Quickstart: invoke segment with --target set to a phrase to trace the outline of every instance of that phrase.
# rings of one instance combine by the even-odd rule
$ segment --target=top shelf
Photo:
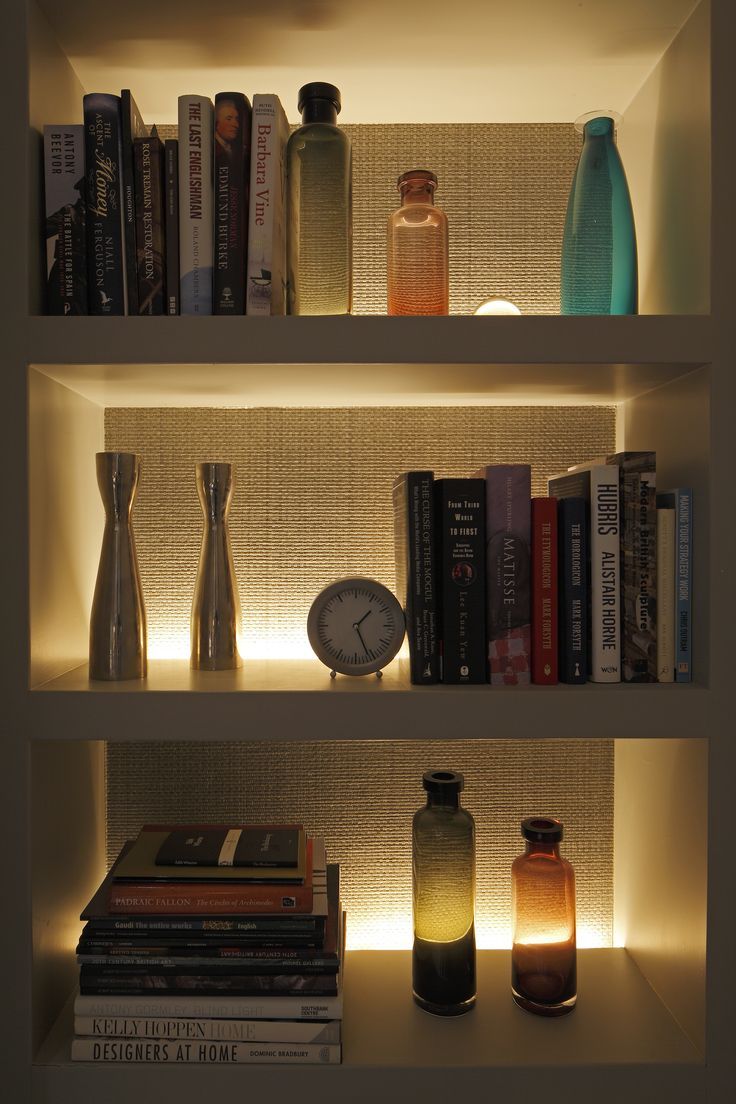
[[[387,318],[366,316],[325,318],[34,318],[26,330],[25,361],[99,406],[396,405],[475,405],[537,401],[551,404],[622,402],[669,382],[712,360],[712,328],[710,316],[524,317]]]
[[[79,0],[61,5],[55,0],[38,0],[85,90],[113,91],[131,85],[144,118],[174,123],[177,94],[239,88],[247,92],[277,92],[291,121],[298,121],[297,90],[309,80],[328,80],[342,88],[344,122],[561,122],[598,106],[625,110],[694,8],[696,0],[596,0],[595,4],[574,4],[567,0],[518,0],[514,5],[465,0],[461,19],[449,18],[445,4],[426,2],[420,11],[385,0],[301,3],[288,0],[268,4],[247,0],[233,6],[202,6],[201,0],[133,0],[106,8],[104,34],[99,31],[99,5],[93,0]]]

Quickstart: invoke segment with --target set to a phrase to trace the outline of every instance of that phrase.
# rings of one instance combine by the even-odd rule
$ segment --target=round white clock
[[[368,578],[356,577],[336,581],[319,593],[310,608],[307,624],[308,637],[315,654],[331,671],[332,678],[337,673],[353,675],[378,674],[397,655],[405,635],[405,618],[401,606],[391,591],[380,583]]]

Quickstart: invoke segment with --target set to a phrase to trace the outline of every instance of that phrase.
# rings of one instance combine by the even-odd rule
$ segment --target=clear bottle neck
[[[410,180],[403,183],[400,188],[401,200],[401,206],[407,206],[413,204],[434,204],[434,199],[435,185],[430,181],[420,179],[416,180]]]
[[[427,792],[427,808],[459,809],[460,805],[459,796],[458,792],[450,793],[439,793]]]
[[[323,98],[315,97],[306,100],[303,105],[302,110],[302,124],[319,123],[325,123],[337,126],[337,109],[333,101]]]

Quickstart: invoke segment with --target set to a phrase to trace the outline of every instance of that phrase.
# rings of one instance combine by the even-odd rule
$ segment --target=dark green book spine
[[[442,681],[446,683],[486,683],[486,677],[485,482],[481,479],[442,479],[435,482],[435,498],[439,552],[438,559],[442,608]]]

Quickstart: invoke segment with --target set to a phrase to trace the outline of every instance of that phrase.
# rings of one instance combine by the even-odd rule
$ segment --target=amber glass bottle
[[[401,207],[389,217],[387,240],[387,298],[389,315],[448,315],[449,309],[448,223],[445,213],[434,205],[434,193],[437,187],[437,176],[425,170],[412,170],[399,177],[397,186],[401,196]]]
[[[517,1004],[529,1011],[548,1016],[559,1016],[572,1011],[576,1002],[576,936],[574,871],[570,863],[559,855],[559,844],[563,836],[563,825],[557,818],[528,818],[521,822],[521,833],[526,841],[526,852],[512,863],[512,913],[513,935],[512,964],[512,994]]]
[[[463,775],[452,771],[429,771],[423,775],[423,786],[427,793],[427,804],[413,816],[413,904],[414,926],[413,965],[413,993],[415,1001],[425,1010],[440,1015],[459,1015],[473,1008],[476,996],[475,945],[474,921],[475,865],[474,820],[468,811],[460,807],[459,794],[464,784]]]

